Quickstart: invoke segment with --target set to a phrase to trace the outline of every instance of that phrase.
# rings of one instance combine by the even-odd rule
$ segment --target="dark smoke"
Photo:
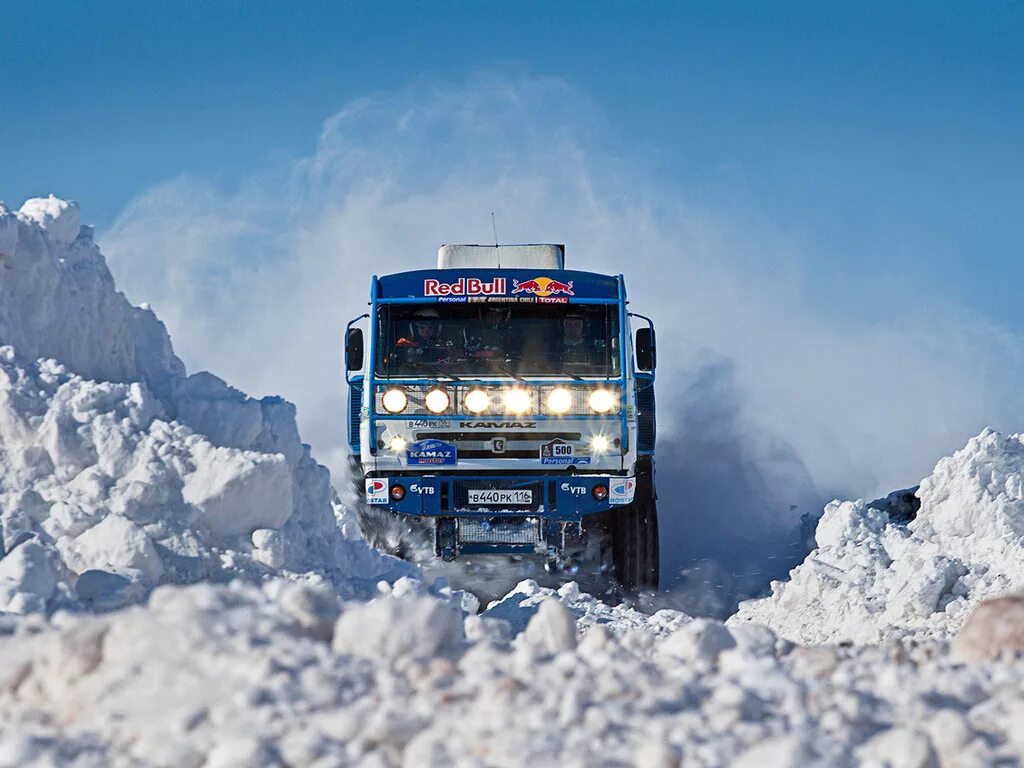
[[[720,359],[700,366],[689,386],[677,392],[662,384],[658,389],[658,414],[673,421],[672,433],[658,440],[656,469],[660,526],[663,593],[653,600],[655,607],[675,607],[697,615],[727,616],[739,600],[765,592],[771,580],[781,578],[806,555],[809,530],[821,509],[821,494],[817,493],[803,461],[789,444],[757,427],[743,410],[743,399],[736,386],[734,364]]]

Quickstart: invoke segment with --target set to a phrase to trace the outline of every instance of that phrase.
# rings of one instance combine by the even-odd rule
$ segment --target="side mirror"
[[[636,331],[636,340],[635,353],[637,366],[640,370],[653,372],[656,366],[656,354],[655,333],[652,327],[641,328]]]
[[[345,354],[346,362],[346,369],[351,372],[362,370],[364,359],[364,342],[362,329],[356,328],[350,328],[347,333]]]

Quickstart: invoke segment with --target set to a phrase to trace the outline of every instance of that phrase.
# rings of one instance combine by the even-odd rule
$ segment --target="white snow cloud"
[[[988,424],[1012,430],[1022,406],[1020,339],[906,284],[826,297],[818,287],[831,268],[829,253],[811,253],[757,212],[703,206],[700,193],[664,176],[649,155],[612,137],[585,96],[558,79],[480,73],[459,84],[426,80],[350,103],[325,122],[314,151],[291,164],[269,164],[231,189],[185,174],[140,195],[100,239],[119,284],[134,302],[150,302],[169,327],[178,352],[192,369],[209,367],[253,393],[281,393],[298,403],[301,431],[322,460],[340,468],[344,453],[344,386],[339,356],[344,322],[364,310],[371,274],[432,266],[436,247],[443,242],[489,242],[493,210],[502,242],[564,242],[573,267],[625,273],[633,306],[656,319],[660,332],[659,415],[666,456],[687,464],[700,493],[676,526],[698,536],[708,518],[756,519],[757,527],[821,494],[877,495],[926,475],[936,459]],[[729,503],[759,488],[764,494],[741,514]]]

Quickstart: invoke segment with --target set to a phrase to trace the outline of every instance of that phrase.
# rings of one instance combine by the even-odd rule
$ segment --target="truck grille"
[[[536,518],[496,518],[486,519],[458,518],[458,538],[460,543],[506,545],[531,545],[542,541],[540,521]]]

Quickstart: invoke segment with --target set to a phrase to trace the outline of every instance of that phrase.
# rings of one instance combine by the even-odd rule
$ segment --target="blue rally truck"
[[[548,571],[576,573],[591,566],[625,592],[656,589],[660,573],[654,468],[655,428],[655,332],[649,318],[629,312],[623,277],[564,269],[563,245],[487,246],[448,245],[438,251],[438,268],[372,277],[369,313],[351,321],[346,330],[349,444],[366,516],[391,516],[422,535],[443,560],[493,554],[543,558]]]

